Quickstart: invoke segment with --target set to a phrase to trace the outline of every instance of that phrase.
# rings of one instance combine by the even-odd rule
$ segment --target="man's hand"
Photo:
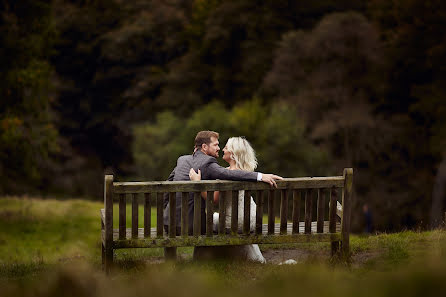
[[[282,180],[283,178],[279,176],[272,174],[262,174],[262,182],[263,182],[267,183],[276,188],[277,188],[276,180]]]

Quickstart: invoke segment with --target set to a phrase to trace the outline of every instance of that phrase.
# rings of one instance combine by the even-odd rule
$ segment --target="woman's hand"
[[[195,172],[193,168],[191,168],[189,174],[190,180],[193,181],[200,181],[201,179],[201,173],[200,169],[198,169],[198,173]]]

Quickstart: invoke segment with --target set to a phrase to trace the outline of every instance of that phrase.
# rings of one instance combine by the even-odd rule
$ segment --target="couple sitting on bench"
[[[264,174],[253,171],[257,166],[257,161],[255,156],[255,152],[247,140],[241,137],[231,137],[223,149],[224,154],[223,159],[229,164],[229,168],[224,168],[218,165],[217,160],[219,156],[219,133],[212,131],[200,131],[195,138],[195,148],[193,154],[179,157],[177,161],[177,165],[168,178],[169,181],[202,180],[212,180],[219,179],[224,180],[247,181],[261,181],[276,187],[276,181],[283,178],[273,174]],[[257,244],[241,246],[199,247],[194,248],[194,258],[219,257],[243,258],[251,261],[266,262]],[[193,235],[194,202],[193,193],[190,193],[188,201],[188,213],[189,227],[188,234]],[[244,191],[239,191],[238,204],[238,220],[239,230],[243,226]],[[177,235],[180,235],[181,201],[181,193],[177,193],[176,208]],[[166,195],[164,198],[164,228],[168,233],[169,211],[169,200]],[[251,197],[250,217],[251,231],[255,229],[256,205]],[[226,212],[226,226],[230,226],[231,222],[231,214],[232,210],[231,201],[227,201],[225,206]],[[201,203],[201,233],[205,235],[205,203]],[[218,225],[219,220],[218,213],[214,213],[214,230],[216,230]],[[218,202],[219,192],[214,192],[214,202]],[[202,198],[207,199],[207,193],[203,192]]]

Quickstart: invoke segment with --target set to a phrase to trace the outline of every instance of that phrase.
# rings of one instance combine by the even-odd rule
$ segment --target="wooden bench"
[[[259,182],[241,182],[217,180],[169,182],[165,181],[137,182],[114,182],[112,175],[105,175],[104,200],[104,207],[101,211],[102,241],[102,261],[104,269],[108,272],[113,263],[114,249],[133,248],[148,248],[194,246],[204,246],[287,243],[320,242],[320,241],[331,242],[332,254],[339,254],[344,257],[349,257],[350,214],[353,177],[353,169],[345,168],[342,176],[322,177],[286,178],[277,182],[277,188],[273,189],[267,184]],[[168,192],[170,204],[176,205],[176,192],[182,192],[181,234],[177,236],[175,228],[169,228],[168,234],[163,230],[163,194]],[[255,232],[250,232],[250,199],[244,200],[244,218],[242,231],[237,229],[238,190],[245,190],[245,197],[253,196],[257,204]],[[212,199],[203,200],[200,193],[205,191],[209,192],[207,197],[213,197],[213,191],[221,191],[219,202],[220,217],[217,235],[213,231],[213,204]],[[188,235],[187,202],[189,192],[193,192],[195,206],[193,229],[193,235]],[[224,202],[228,199],[232,199],[232,219],[231,226],[225,226]],[[138,195],[143,195],[144,222],[142,228],[138,227]],[[206,202],[206,234],[201,234],[200,204]],[[126,195],[131,195],[131,229],[126,226]],[[113,204],[116,200],[119,205],[119,229],[113,229]],[[151,227],[151,201],[156,201],[156,226]],[[176,226],[175,207],[170,209],[169,226]],[[280,223],[275,223],[275,208],[279,197]],[[268,223],[263,225],[263,212],[267,209]],[[341,196],[341,205],[336,199]],[[313,200],[318,204],[313,207]],[[301,221],[301,211],[304,215]],[[291,223],[287,222],[290,217]]]

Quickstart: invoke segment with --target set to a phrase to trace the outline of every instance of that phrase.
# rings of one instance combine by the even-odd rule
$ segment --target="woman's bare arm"
[[[214,203],[218,203],[219,199],[219,191],[215,191],[214,194]]]
[[[198,173],[193,170],[195,169],[191,168],[189,174],[190,180],[193,181],[197,181],[201,180],[201,173],[200,169],[198,169]],[[218,203],[219,199],[219,191],[215,191],[214,194],[214,203]],[[203,199],[207,199],[207,192],[201,192],[201,197],[202,195]]]

